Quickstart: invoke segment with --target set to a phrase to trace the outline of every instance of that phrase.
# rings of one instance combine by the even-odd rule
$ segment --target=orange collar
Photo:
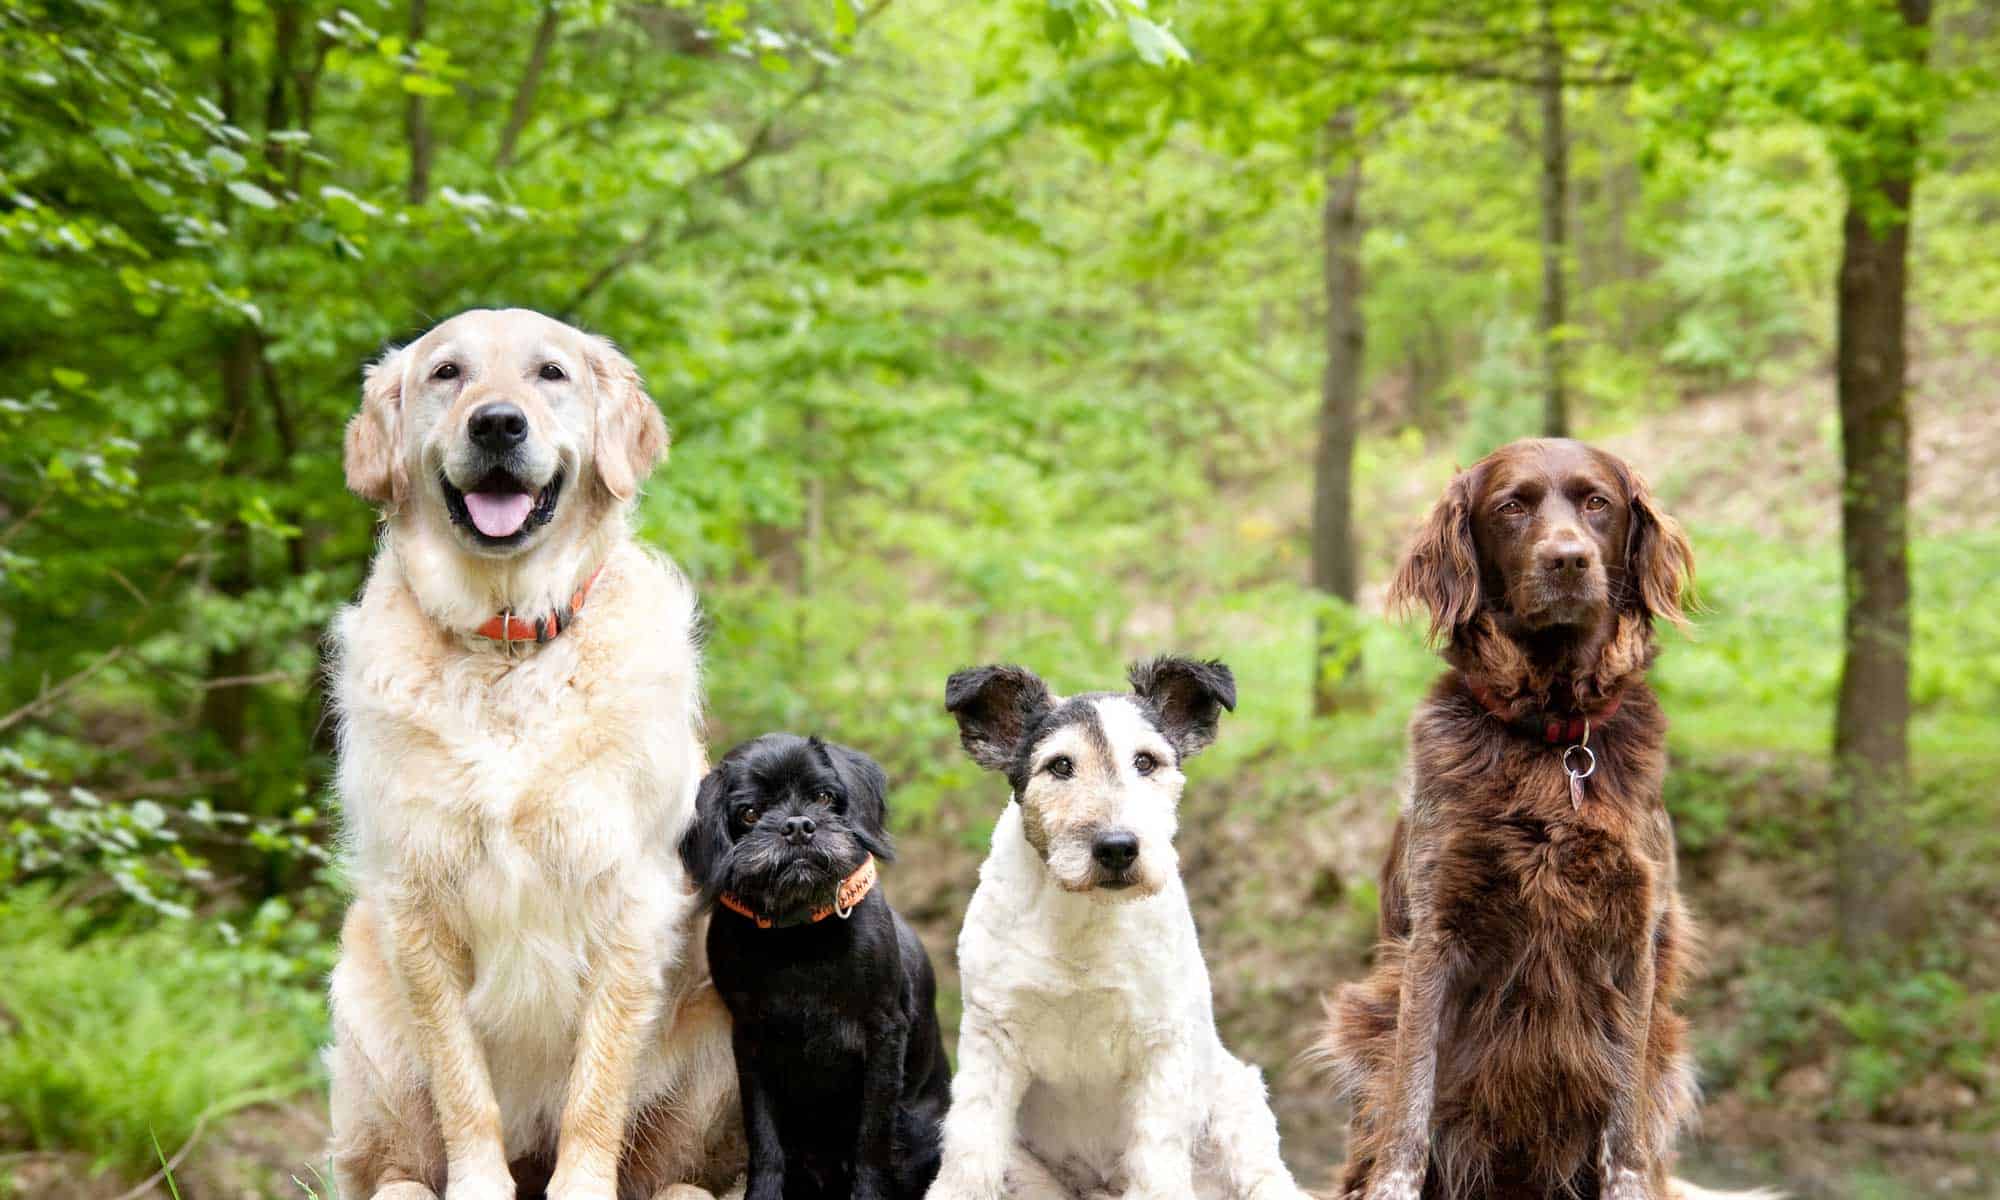
[[[724,892],[718,898],[720,904],[755,923],[760,930],[821,922],[829,916],[836,915],[845,920],[874,886],[877,876],[876,863],[871,854],[837,888],[834,902],[812,908],[804,918],[780,922],[759,914],[732,893]]]
[[[476,635],[505,643],[524,642],[544,643],[559,635],[572,625],[604,567],[600,565],[573,595],[569,603],[557,611],[530,619],[513,614],[511,610],[501,612],[490,618],[473,631]]]

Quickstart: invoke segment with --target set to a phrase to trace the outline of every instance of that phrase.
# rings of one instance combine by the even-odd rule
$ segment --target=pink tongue
[[[510,536],[519,530],[526,521],[534,499],[527,493],[494,493],[472,492],[464,495],[466,506],[474,524],[483,535],[498,538]]]

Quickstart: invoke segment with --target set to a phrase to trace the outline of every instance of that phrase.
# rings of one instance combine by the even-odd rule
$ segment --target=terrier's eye
[[[1057,756],[1049,761],[1046,766],[1047,771],[1056,778],[1066,780],[1072,778],[1074,774],[1074,762],[1069,756]]]
[[[1154,772],[1158,765],[1158,760],[1150,753],[1142,751],[1135,755],[1133,762],[1134,768],[1140,776],[1148,776]]]
[[[1587,511],[1600,511],[1608,507],[1609,503],[1608,499],[1602,495],[1594,494],[1587,499],[1584,506]]]
[[[745,828],[755,825],[759,817],[759,811],[754,805],[745,805],[737,808],[736,813],[736,821]]]
[[[561,381],[567,377],[562,367],[554,362],[546,362],[540,367],[539,374],[540,378],[547,381]]]
[[[811,797],[813,802],[820,805],[831,806],[836,798],[830,790],[822,788],[814,792]]]
[[[456,363],[447,361],[440,364],[434,368],[431,376],[434,380],[447,381],[458,378],[460,374],[460,367]]]

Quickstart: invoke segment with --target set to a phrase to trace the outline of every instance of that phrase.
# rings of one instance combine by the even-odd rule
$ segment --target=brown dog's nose
[[[528,432],[527,416],[520,407],[506,400],[483,405],[473,411],[468,421],[468,433],[475,444],[489,451],[503,451],[511,449],[525,440]]]
[[[1571,575],[1580,574],[1588,569],[1592,562],[1592,549],[1588,543],[1580,539],[1564,538],[1544,546],[1541,554],[1542,564],[1545,570],[1553,574]]]

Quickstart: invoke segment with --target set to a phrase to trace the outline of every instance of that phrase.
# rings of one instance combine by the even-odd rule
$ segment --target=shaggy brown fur
[[[1393,600],[1426,605],[1451,670],[1438,680],[1410,725],[1412,786],[1383,875],[1380,948],[1372,975],[1331,997],[1317,1054],[1354,1105],[1342,1196],[1372,1200],[1665,1200],[1674,1130],[1692,1113],[1694,1097],[1681,1020],[1672,1010],[1689,966],[1693,928],[1677,894],[1674,836],[1661,800],[1665,720],[1643,677],[1653,657],[1652,618],[1682,622],[1679,598],[1692,570],[1688,544],[1675,523],[1656,509],[1643,481],[1617,458],[1571,441],[1510,444],[1457,477],[1419,535],[1392,588]],[[1574,804],[1561,743],[1545,741],[1546,721],[1595,716],[1587,738],[1598,764]]]

